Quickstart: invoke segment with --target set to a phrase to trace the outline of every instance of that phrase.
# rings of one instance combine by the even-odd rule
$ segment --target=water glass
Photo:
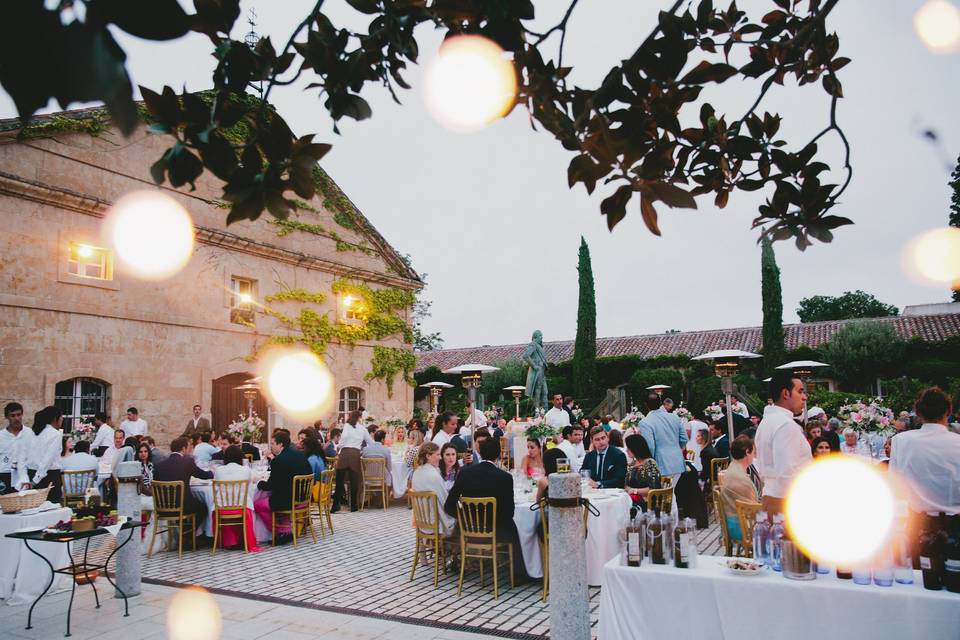
[[[868,569],[854,569],[852,573],[853,577],[853,583],[861,585],[867,585],[871,584],[871,571]]]
[[[894,580],[892,568],[889,565],[884,567],[874,570],[873,575],[873,580],[876,585],[884,587],[892,586]]]

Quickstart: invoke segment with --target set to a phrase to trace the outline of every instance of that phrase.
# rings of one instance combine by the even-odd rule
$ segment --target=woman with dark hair
[[[61,451],[63,446],[61,427],[62,421],[62,413],[56,406],[47,406],[36,413],[32,427],[35,437],[30,444],[30,448],[27,453],[27,467],[31,485],[38,489],[51,487],[46,500],[57,503],[61,501],[62,495]]]
[[[461,468],[461,464],[458,458],[458,453],[456,447],[452,443],[448,442],[441,447],[440,454],[439,471],[448,492],[452,487]]]
[[[437,496],[439,508],[438,513],[441,535],[449,535],[454,531],[456,524],[455,518],[447,514],[443,509],[443,505],[449,493],[440,472],[441,462],[441,450],[435,443],[425,442],[419,448],[417,455],[417,467],[412,474],[411,485],[413,491],[422,492],[431,491]],[[420,560],[425,560],[425,554]]]
[[[301,443],[301,447],[313,471],[315,480],[319,482],[321,478],[321,473],[326,470],[325,458],[322,445],[318,439],[314,437],[305,437]]]
[[[527,438],[527,454],[521,459],[520,468],[527,477],[538,479],[546,475],[544,467],[542,448],[539,439],[533,438]]]
[[[815,458],[833,453],[830,441],[824,437],[816,437],[811,442],[811,452],[813,457]]]
[[[148,442],[141,442],[137,449],[137,459],[141,465],[142,478],[140,485],[140,493],[144,496],[152,496],[152,484],[154,467],[152,460],[152,451]]]
[[[614,446],[618,448],[626,455],[627,451],[624,444],[624,440],[622,432],[618,429],[612,429],[609,433],[609,445]]]
[[[251,472],[249,467],[243,465],[244,459],[244,454],[241,446],[233,444],[227,447],[223,453],[223,465],[219,465],[214,468],[214,481],[230,481],[243,480],[250,483],[251,479]],[[248,551],[255,552],[262,550],[257,544],[253,527],[254,517],[253,496],[256,486],[252,484],[248,487],[246,503],[247,516],[245,533]],[[220,537],[222,548],[243,548],[243,540],[241,536],[240,525],[230,525],[223,527]]]
[[[645,438],[639,434],[632,434],[626,438],[626,444],[633,457],[633,461],[628,468],[625,483],[625,487],[632,500],[641,506],[642,510],[646,512],[646,496],[650,489],[661,489],[661,475],[658,467],[653,457]]]

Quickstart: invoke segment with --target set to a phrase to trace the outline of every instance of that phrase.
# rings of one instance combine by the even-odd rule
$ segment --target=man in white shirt
[[[219,452],[220,448],[211,444],[211,431],[204,431],[199,433],[200,442],[194,447],[194,458],[198,466],[205,469],[210,463],[214,454]]]
[[[733,412],[739,414],[745,418],[749,418],[749,411],[744,403],[735,397],[732,399],[732,403],[731,408]]]
[[[466,406],[467,414],[466,426],[469,428],[472,419],[473,428],[487,427],[487,421],[485,416],[482,412],[469,402],[468,401]]]
[[[564,452],[570,464],[571,470],[576,473],[580,471],[585,453],[583,442],[584,434],[583,426],[578,425],[564,427],[562,432],[563,440],[557,447]]]
[[[812,459],[811,450],[801,428],[793,419],[800,412],[806,399],[806,393],[803,382],[789,371],[775,371],[770,383],[769,396],[775,403],[766,407],[755,437],[756,460],[755,465],[763,481],[762,507],[768,514],[783,513],[785,500],[791,481]]]
[[[868,445],[864,442],[859,440],[857,432],[851,428],[846,428],[843,432],[843,440],[840,444],[840,452],[845,454],[862,456],[868,458],[872,458],[872,453]]]
[[[32,430],[23,427],[23,408],[21,404],[14,402],[7,404],[4,409],[4,415],[8,423],[6,428],[0,431],[0,493],[8,493],[16,491],[21,485],[29,484],[26,460],[31,443],[35,435]]]
[[[451,439],[457,427],[457,416],[453,413],[448,411],[441,414],[435,419],[441,428],[436,432],[430,441],[442,448],[444,444],[448,443]]]
[[[98,481],[100,488],[101,497],[107,500],[107,480],[111,477],[118,462],[118,458],[121,457],[126,435],[122,428],[114,431],[113,443],[107,448],[99,459],[98,468]]]
[[[555,429],[562,429],[571,426],[569,415],[563,407],[563,398],[562,394],[554,393],[551,399],[552,408],[545,413],[544,422],[549,426]]]
[[[120,427],[128,437],[135,437],[147,435],[148,430],[148,426],[146,421],[139,417],[139,413],[137,407],[130,407],[127,411],[127,419],[122,422]]]
[[[114,434],[114,430],[112,426],[108,424],[108,417],[103,413],[97,413],[94,417],[94,426],[98,427],[93,441],[90,446],[91,451],[96,455],[98,451],[103,452],[112,445]]]
[[[97,471],[99,462],[97,458],[89,453],[90,447],[90,442],[81,440],[74,445],[74,454],[62,459],[61,465],[62,471]]]
[[[332,510],[334,512],[339,511],[341,503],[346,502],[345,488],[344,484],[349,476],[350,488],[350,498],[351,512],[357,511],[359,507],[359,498],[362,481],[361,448],[365,444],[373,446],[374,442],[366,428],[360,424],[361,413],[358,409],[350,412],[347,422],[343,426],[341,434],[337,459],[336,477],[337,481]]]

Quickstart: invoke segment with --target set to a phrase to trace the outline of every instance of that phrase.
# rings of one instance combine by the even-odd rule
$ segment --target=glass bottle
[[[919,541],[920,547],[920,568],[922,572],[922,579],[924,588],[930,590],[939,590],[943,588],[945,534],[940,527],[945,524],[945,514],[941,513],[939,520],[935,523],[928,521]]]
[[[666,556],[664,547],[663,530],[664,529],[659,510],[656,510],[647,531],[648,544],[650,551],[651,564],[666,564]]]
[[[767,543],[767,554],[769,566],[775,571],[779,572],[783,570],[781,562],[782,556],[782,550],[781,543],[785,530],[783,524],[783,514],[777,513],[774,518]]]
[[[766,511],[759,511],[756,515],[756,521],[753,534],[753,543],[752,548],[754,560],[767,565],[769,564],[766,552],[766,547],[769,536],[770,526],[768,522],[768,517]]]
[[[631,519],[627,526],[626,536],[627,542],[627,566],[639,567],[642,559],[642,547],[640,539],[640,528],[639,517],[636,508],[631,508]]]
[[[946,556],[944,566],[944,585],[949,592],[960,593],[960,531],[957,530],[957,525],[951,525],[948,537]]]
[[[690,546],[690,535],[688,527],[688,520],[685,518],[679,521],[673,532],[673,546],[674,544],[673,554],[674,566],[678,568],[689,568]]]

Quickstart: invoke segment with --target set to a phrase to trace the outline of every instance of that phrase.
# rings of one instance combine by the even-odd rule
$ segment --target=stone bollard
[[[142,563],[140,529],[133,529],[132,538],[115,554],[115,579],[117,586],[128,597],[139,595],[141,591],[141,571]],[[116,474],[118,481],[118,516],[127,516],[133,522],[139,522],[141,517],[141,497],[137,489],[142,475],[140,461],[121,462],[117,466]],[[131,534],[130,530],[123,530],[118,533],[116,541],[117,545],[122,544]],[[122,598],[119,592],[115,592],[115,598]]]
[[[567,506],[555,506],[551,504],[549,508],[549,564],[550,640],[590,640],[590,628],[585,545],[583,522],[583,507],[578,504]],[[581,496],[581,477],[574,473],[554,473],[549,476],[549,500],[578,500]]]

